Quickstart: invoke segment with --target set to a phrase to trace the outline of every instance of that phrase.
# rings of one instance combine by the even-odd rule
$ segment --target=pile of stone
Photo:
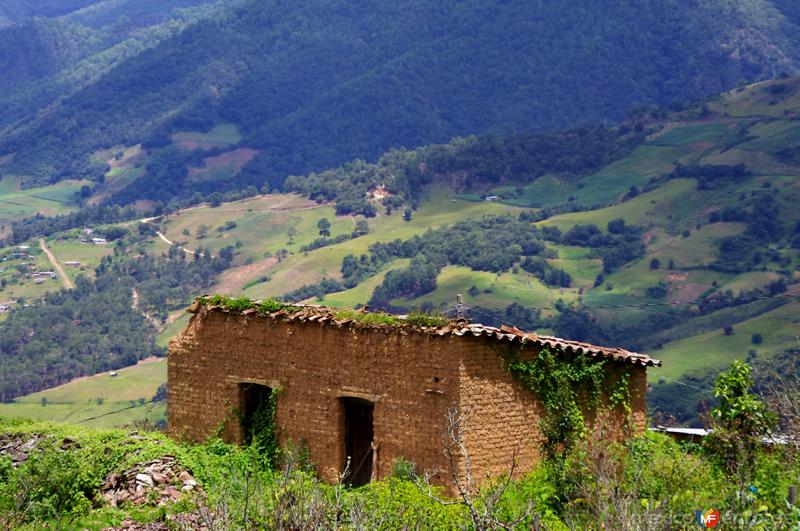
[[[11,459],[14,467],[17,467],[29,459],[32,453],[38,450],[46,439],[52,439],[52,445],[66,451],[75,448],[80,448],[79,444],[71,438],[56,439],[40,434],[13,435],[3,434],[0,437],[0,457],[7,457]]]
[[[177,501],[185,493],[200,491],[197,482],[188,471],[180,469],[174,456],[166,455],[152,461],[137,464],[122,474],[110,473],[100,489],[102,497],[112,508],[125,503],[131,503],[135,505],[162,505]]]

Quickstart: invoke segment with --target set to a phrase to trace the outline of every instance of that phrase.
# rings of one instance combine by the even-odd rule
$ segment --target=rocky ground
[[[137,464],[121,474],[113,473],[109,474],[100,489],[102,497],[110,506],[114,507],[127,502],[137,505],[151,504],[156,505],[162,505],[179,500],[184,493],[190,493],[198,490],[197,482],[188,471],[181,469],[173,456],[166,455],[152,461]]]

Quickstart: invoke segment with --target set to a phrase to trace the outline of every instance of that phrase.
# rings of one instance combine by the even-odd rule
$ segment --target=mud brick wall
[[[442,451],[447,411],[455,406],[468,417],[465,440],[476,482],[506,473],[516,451],[519,473],[529,469],[540,456],[538,424],[544,412],[535,395],[508,372],[505,361],[512,348],[523,357],[536,356],[536,347],[530,346],[520,353],[518,345],[483,337],[423,334],[396,329],[351,328],[305,321],[287,321],[254,315],[243,315],[203,309],[193,317],[186,330],[171,342],[168,364],[169,390],[169,433],[175,438],[201,441],[221,428],[227,441],[240,442],[243,434],[236,411],[241,409],[240,383],[254,383],[278,389],[276,422],[281,428],[281,441],[306,444],[322,478],[334,482],[345,465],[343,397],[364,398],[374,403],[374,440],[378,447],[375,474],[380,479],[391,473],[392,462],[400,456],[415,463],[419,470],[439,470],[442,484],[448,480],[449,465]],[[644,367],[608,362],[611,373],[630,372],[632,427],[637,434],[645,430],[646,371]],[[623,417],[619,412],[610,419],[596,419],[589,413],[589,420],[611,428],[615,439],[624,438]]]
[[[341,328],[309,322],[287,322],[254,316],[244,316],[201,310],[184,332],[171,342],[168,366],[170,395],[168,403],[169,433],[176,438],[200,441],[222,426],[227,439],[238,443],[242,435],[235,409],[239,408],[239,382],[249,382],[281,388],[277,401],[276,423],[282,428],[282,440],[306,444],[321,476],[333,482],[344,467],[344,409],[338,397],[349,396],[366,398],[374,402],[374,439],[378,447],[376,476],[382,478],[390,474],[393,459],[401,456],[416,463],[420,469],[447,471],[447,464],[442,453],[442,428],[446,410],[458,400],[458,338],[380,330]]]
[[[507,368],[507,359],[516,356],[529,360],[536,356],[539,348],[530,346],[521,351],[518,344],[508,344],[476,338],[464,337],[460,367],[460,410],[466,417],[465,441],[471,464],[473,477],[476,482],[510,473],[512,462],[516,459],[515,474],[519,475],[530,469],[541,457],[542,434],[537,427],[546,412],[533,392],[514,378]],[[602,439],[622,440],[630,434],[642,435],[646,429],[646,368],[639,366],[609,362],[605,366],[611,382],[617,381],[624,372],[629,374],[629,389],[631,397],[631,418],[620,408],[610,411],[604,408],[599,418],[594,410],[583,408],[587,421]]]
[[[462,339],[468,346],[468,355],[463,358],[460,365],[461,409],[467,420],[465,440],[471,463],[473,476],[476,481],[497,477],[508,473],[516,452],[517,464],[516,473],[528,471],[539,458],[540,436],[538,424],[544,413],[534,393],[514,378],[507,368],[507,364],[502,354],[519,350],[519,344],[510,345],[475,337]],[[524,355],[533,355],[534,349]]]

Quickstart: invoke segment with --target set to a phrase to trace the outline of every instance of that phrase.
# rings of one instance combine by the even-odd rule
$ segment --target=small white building
[[[108,243],[107,239],[103,238],[95,237],[96,238],[92,238],[92,243],[96,245],[105,245]]]

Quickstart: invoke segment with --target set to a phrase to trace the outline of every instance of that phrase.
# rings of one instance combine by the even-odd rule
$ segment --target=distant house
[[[11,305],[6,303],[2,303],[4,304],[0,304],[0,313],[5,313],[10,312],[11,308]]]
[[[81,265],[81,262],[77,261],[69,261],[65,262],[65,265],[71,267],[77,267]]]
[[[84,228],[83,231],[84,234],[88,235],[92,235],[94,231],[92,228]]]
[[[194,314],[186,328],[170,342],[168,361],[168,424],[171,437],[201,442],[221,428],[227,441],[244,442],[251,420],[265,400],[275,397],[275,421],[282,441],[303,442],[322,477],[334,483],[346,470],[354,486],[387,477],[398,457],[416,463],[420,470],[439,470],[436,481],[452,488],[447,470],[451,464],[442,452],[442,436],[447,428],[447,413],[455,407],[469,415],[469,429],[464,438],[474,477],[491,478],[504,474],[515,452],[520,470],[530,469],[541,457],[543,406],[540,397],[509,371],[509,356],[531,361],[545,349],[557,352],[566,360],[580,356],[600,361],[609,382],[626,380],[630,398],[628,413],[618,408],[586,409],[587,422],[602,426],[603,437],[614,440],[645,431],[646,368],[660,366],[661,362],[642,354],[530,333],[506,325],[498,328],[458,319],[437,327],[421,327],[397,318],[396,324],[374,324],[341,315],[335,310],[314,306],[260,313],[255,309],[236,311],[198,301],[188,310]]]
[[[105,245],[108,243],[107,239],[103,238],[95,237],[91,240],[93,244],[98,245]]]
[[[500,200],[502,198],[500,197],[495,195],[485,196],[485,201],[492,202],[496,202]]]

